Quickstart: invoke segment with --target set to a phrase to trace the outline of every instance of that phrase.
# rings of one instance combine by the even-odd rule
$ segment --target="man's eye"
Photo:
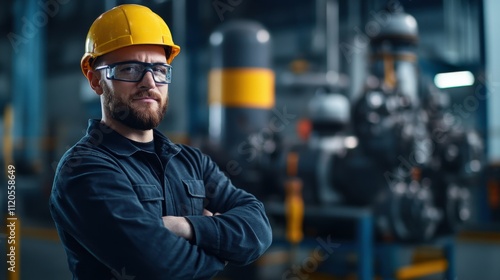
[[[140,72],[140,71],[139,67],[130,65],[131,66],[124,66],[120,67],[119,72],[124,73],[135,73]]]
[[[165,74],[167,73],[167,69],[166,67],[158,66],[156,67],[154,67],[152,68],[154,72],[161,73],[161,74]]]

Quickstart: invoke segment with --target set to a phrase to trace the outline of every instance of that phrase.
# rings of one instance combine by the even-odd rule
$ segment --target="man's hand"
[[[175,234],[188,240],[192,240],[193,236],[193,231],[191,225],[186,218],[177,216],[163,216],[162,218],[165,227]]]
[[[186,218],[178,216],[163,216],[162,218],[165,227],[175,234],[188,240],[192,240],[193,236],[193,230],[191,225]],[[221,215],[217,211],[215,214],[204,208],[203,216],[212,216]]]
[[[203,216],[216,216],[222,214],[217,212],[215,214],[206,209],[204,209],[203,214]]]

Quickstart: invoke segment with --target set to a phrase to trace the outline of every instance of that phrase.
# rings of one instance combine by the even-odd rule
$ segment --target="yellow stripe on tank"
[[[274,71],[264,68],[228,68],[226,69],[214,69],[209,72],[209,97],[208,104],[220,104],[224,106],[231,107],[260,108],[267,109],[273,108],[275,102],[274,91]]]

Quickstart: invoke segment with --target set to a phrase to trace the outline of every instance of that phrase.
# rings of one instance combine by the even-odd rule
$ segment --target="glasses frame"
[[[106,78],[110,80],[122,81],[127,82],[138,82],[142,80],[147,72],[151,72],[154,81],[158,84],[171,84],[172,67],[170,64],[164,63],[149,63],[137,61],[121,61],[123,62],[118,62],[106,65],[99,66],[94,69],[97,70],[106,70]],[[143,72],[137,80],[127,80],[116,78],[114,74],[114,67],[124,64],[137,64],[145,66]],[[158,82],[154,74],[153,67],[157,66],[159,65],[167,67],[168,74],[166,74],[167,78],[168,78],[166,82]]]

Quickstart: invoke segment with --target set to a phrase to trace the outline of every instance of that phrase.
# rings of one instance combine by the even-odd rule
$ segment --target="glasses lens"
[[[123,63],[117,64],[111,67],[110,72],[110,78],[116,79],[118,80],[136,82],[141,80],[147,71],[151,71],[152,74],[156,83],[170,83],[171,79],[171,66],[167,64],[158,64],[138,63],[133,62],[129,63]]]
[[[162,64],[158,64],[151,67],[151,68],[153,72],[153,75],[155,82],[160,83],[170,83],[171,77],[171,67],[168,65]]]
[[[145,68],[144,65],[133,63],[128,63],[124,64],[118,64],[111,68],[111,76],[112,76],[116,79],[127,81],[138,81],[143,73]]]

